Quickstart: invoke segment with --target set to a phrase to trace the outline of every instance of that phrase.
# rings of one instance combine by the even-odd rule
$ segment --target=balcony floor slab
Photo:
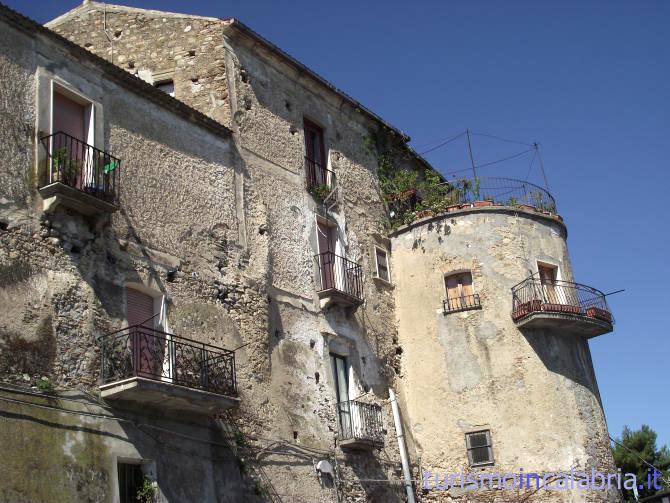
[[[115,205],[79,190],[59,182],[54,182],[39,189],[39,192],[44,202],[44,210],[47,212],[53,211],[57,206],[62,206],[67,207],[87,216],[114,212],[118,209]]]
[[[534,311],[516,320],[515,322],[518,328],[548,329],[560,332],[570,333],[588,338],[598,336],[613,331],[613,323],[593,317],[580,314],[545,311]]]
[[[343,440],[342,439],[339,443],[340,448],[347,450],[371,450],[381,448],[383,447],[384,443],[370,439],[354,438]]]
[[[238,405],[241,399],[234,397],[221,395],[206,391],[189,388],[164,381],[156,381],[140,377],[133,377],[123,380],[100,385],[101,397],[111,402],[125,403],[131,405],[149,406],[154,408],[181,411],[202,414],[212,414],[226,410]]]

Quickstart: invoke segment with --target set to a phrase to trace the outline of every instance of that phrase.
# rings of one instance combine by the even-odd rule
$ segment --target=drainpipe
[[[394,391],[389,387],[389,392],[393,415],[396,433],[402,465],[405,489],[406,489],[408,503],[415,503],[415,499],[412,484],[412,480],[410,472],[406,447],[400,416],[399,409]]]

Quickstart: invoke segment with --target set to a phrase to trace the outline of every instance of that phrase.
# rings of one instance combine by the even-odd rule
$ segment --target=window
[[[119,499],[120,503],[139,503],[140,501],[137,497],[137,492],[141,489],[144,482],[145,475],[142,469],[142,464],[138,463],[126,463],[118,462]]]
[[[450,274],[445,277],[445,285],[447,294],[447,298],[444,302],[444,312],[447,313],[481,308],[480,298],[478,294],[474,293],[472,276],[470,271],[456,273]]]
[[[482,430],[465,434],[468,459],[470,466],[474,466],[490,464],[494,463],[491,439],[490,430]]]
[[[155,87],[167,94],[173,97],[175,96],[175,89],[173,80],[165,80],[163,81],[155,83]]]
[[[387,282],[390,282],[390,272],[388,260],[388,252],[380,247],[375,247],[376,273],[376,277]]]

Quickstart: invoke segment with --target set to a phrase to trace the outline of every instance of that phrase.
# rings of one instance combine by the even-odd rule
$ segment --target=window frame
[[[465,438],[466,452],[469,466],[475,467],[495,465],[495,461],[492,444],[492,437],[490,429],[478,429],[476,430],[465,432]],[[486,447],[488,450],[489,459],[485,462],[473,463],[472,452],[475,449],[480,449]],[[470,439],[472,435],[480,434],[485,432],[487,444],[484,445],[473,447],[472,448]]]
[[[375,272],[373,277],[388,284],[392,284],[391,279],[390,253],[388,250],[378,245],[374,245]],[[378,250],[384,253],[386,260],[386,271],[388,278],[388,280],[380,276],[379,271]]]
[[[480,296],[476,291],[473,274],[471,269],[460,269],[443,274],[443,284],[445,292],[445,298],[443,302],[443,308],[444,314],[447,314],[472,310],[478,310],[482,308]],[[463,281],[459,282],[459,290],[461,294],[458,298],[459,299],[460,307],[452,309],[449,301],[452,300],[449,295],[448,279],[452,277],[465,275],[465,273],[469,275],[472,293],[469,295],[463,295]],[[472,303],[469,305],[462,300],[470,297],[472,297]]]

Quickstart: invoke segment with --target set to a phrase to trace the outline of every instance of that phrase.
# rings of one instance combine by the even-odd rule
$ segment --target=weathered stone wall
[[[12,224],[3,241],[2,263],[13,279],[2,294],[15,299],[12,334],[22,333],[49,363],[35,368],[26,363],[6,370],[8,380],[34,386],[41,376],[49,377],[57,387],[96,388],[100,365],[96,337],[122,326],[125,318],[124,284],[132,281],[162,292],[169,298],[168,327],[179,335],[229,348],[244,346],[236,353],[241,405],[233,414],[253,458],[257,456],[277,491],[298,501],[336,501],[339,489],[341,501],[397,501],[403,499],[399,460],[387,390],[400,368],[393,316],[392,286],[374,279],[374,243],[384,244],[383,211],[375,174],[376,162],[362,139],[379,126],[315,82],[302,81],[294,68],[277,61],[272,54],[255,49],[242,33],[231,33],[212,42],[214,21],[110,8],[107,15],[108,30],[120,31],[114,46],[114,62],[147,79],[173,65],[177,98],[226,124],[234,114],[235,143],[212,135],[129,93],[66,61],[31,68],[40,88],[54,72],[98,102],[104,119],[104,148],[122,159],[121,209],[109,220],[91,221],[65,210],[40,220],[40,212],[24,208],[33,223],[28,228]],[[316,203],[304,188],[304,115],[323,124],[331,166],[338,176],[339,202],[332,215],[349,257],[363,266],[366,303],[357,309],[321,309],[316,292]],[[365,453],[338,449],[335,398],[328,352],[348,355],[353,369],[352,397],[381,404],[387,433],[384,450]],[[56,28],[90,50],[110,59],[101,25],[103,13],[97,10],[64,21]],[[335,485],[316,478],[314,463],[327,458],[337,467]],[[184,83],[190,70],[209,74],[200,96]],[[28,309],[37,311],[30,329],[25,328]],[[206,64],[192,59],[206,50],[210,54]],[[226,50],[210,50],[209,43],[227,45]],[[228,68],[218,68],[219,56],[227,58]],[[197,55],[180,57],[185,46]],[[44,62],[56,58],[45,47]],[[179,270],[170,281],[166,271],[175,268]],[[39,298],[39,307],[29,306],[33,297]],[[230,102],[224,83],[232,85]],[[197,101],[203,95],[214,97],[212,101]],[[31,354],[28,362],[45,359]],[[39,210],[38,196],[30,204]]]
[[[229,503],[241,501],[257,501],[255,486],[246,479],[239,462],[228,447],[225,433],[211,424],[188,424],[170,417],[160,416],[145,411],[141,414],[120,414],[103,406],[84,392],[67,392],[46,394],[32,393],[3,385],[0,391],[0,445],[6,455],[3,465],[4,478],[0,486],[0,499],[3,503],[28,502],[70,503],[74,501],[85,503],[118,502],[117,460],[144,459],[155,460],[147,469],[160,479],[157,503],[179,501],[219,501]]]
[[[194,340],[232,349],[249,342],[237,352],[240,393],[252,395],[256,376],[266,368],[267,299],[264,277],[267,249],[262,236],[254,241],[255,257],[244,255],[237,243],[239,223],[235,205],[234,180],[235,147],[228,136],[220,136],[109,81],[94,63],[75,59],[66,48],[42,36],[31,37],[2,22],[0,54],[0,74],[13,93],[3,103],[2,136],[7,155],[0,171],[3,181],[0,241],[0,297],[4,310],[0,326],[0,381],[37,389],[38,381],[56,389],[96,394],[100,376],[100,337],[124,325],[126,317],[124,285],[140,284],[164,295],[168,299],[167,324],[174,332]],[[154,421],[150,409],[134,412],[104,408],[110,419],[92,420],[88,416],[2,401],[2,450],[13,458],[0,489],[1,501],[113,501],[116,457],[154,459],[163,501],[254,501],[254,481],[245,476],[230,449],[206,443],[219,435],[208,418],[194,417],[172,418],[163,433],[153,434],[126,428],[128,415],[140,417],[139,423]],[[48,131],[52,79],[90,98],[96,108],[96,144],[122,159],[120,210],[111,216],[85,217],[61,206],[45,214],[37,188],[44,151],[36,138]],[[191,443],[178,436],[200,427],[200,440]],[[58,394],[35,403],[56,406],[64,405]],[[101,412],[101,408],[90,404],[78,411]],[[248,211],[253,215],[261,211],[251,200]],[[178,271],[168,279],[170,269]]]
[[[76,43],[152,84],[168,79],[173,80],[176,94],[180,100],[223,124],[230,125],[231,118],[226,78],[225,53],[223,49],[221,34],[222,26],[221,21],[215,18],[198,17],[91,3],[46,24]],[[147,37],[148,32],[156,35]]]
[[[393,237],[394,277],[399,338],[403,347],[402,364],[407,377],[401,380],[400,387],[423,469],[444,474],[466,472],[518,473],[521,467],[527,472],[550,473],[597,469],[602,472],[615,471],[587,339],[570,333],[550,330],[518,330],[511,317],[512,305],[511,288],[535,271],[538,261],[558,264],[562,280],[573,281],[564,226],[553,219],[511,211],[483,209],[432,218],[400,231]],[[446,273],[471,270],[475,292],[480,294],[482,309],[444,314],[441,301],[446,297],[444,278]],[[481,469],[469,469],[465,441],[465,432],[490,428],[495,464]],[[427,501],[448,500],[445,492],[430,491]],[[607,500],[608,494],[597,492],[588,496],[593,501]],[[548,495],[545,491],[537,497],[561,500],[563,492]],[[466,501],[491,495],[467,493]],[[568,497],[587,497],[577,491]]]

